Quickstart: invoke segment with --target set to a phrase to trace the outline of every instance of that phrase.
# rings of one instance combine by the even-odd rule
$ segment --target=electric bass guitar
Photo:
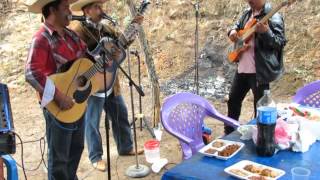
[[[253,18],[245,25],[244,29],[241,30],[237,32],[238,40],[235,42],[234,42],[231,52],[228,53],[228,58],[230,62],[237,62],[242,53],[250,48],[251,47],[247,44],[250,40],[255,32],[257,21],[258,23],[258,20],[254,18]],[[288,6],[297,0],[285,0],[272,10],[260,20],[259,21],[260,22],[263,24],[267,22],[272,16],[282,8],[285,6]]]
[[[80,119],[83,115],[86,109],[88,97],[100,90],[103,84],[103,76],[97,74],[103,73],[104,63],[104,59],[101,54],[107,58],[106,75],[106,82],[107,92],[112,86],[116,75],[117,65],[121,64],[126,57],[126,53],[124,49],[128,44],[134,40],[138,32],[139,25],[136,23],[131,23],[117,41],[111,41],[107,38],[102,38],[96,48],[90,54],[95,57],[96,63],[86,58],[82,58],[75,61],[74,62],[67,71],[61,73],[57,73],[48,77],[54,82],[56,88],[61,92],[74,100],[74,104],[72,108],[67,110],[61,110],[55,101],[51,101],[46,107],[49,112],[56,117],[57,120],[64,123],[73,123]],[[147,0],[143,0],[138,11],[137,15],[142,15],[149,3]]]

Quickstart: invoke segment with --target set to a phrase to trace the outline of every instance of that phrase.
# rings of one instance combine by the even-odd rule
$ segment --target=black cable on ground
[[[45,146],[45,141],[44,137],[42,137],[38,140],[34,141],[35,142],[39,141],[40,143],[40,145],[41,159],[38,165],[37,164],[36,168],[32,169],[29,169],[25,168],[24,167],[24,165],[22,165],[16,162],[17,166],[23,169],[23,168],[25,169],[25,171],[35,171],[39,169],[42,162],[43,162],[46,168],[47,169],[48,169],[47,165],[46,165],[44,157],[45,149],[46,149]],[[42,142],[44,142],[43,146],[44,144],[43,148],[42,146]],[[25,144],[25,142],[21,143],[24,144]],[[13,158],[12,155],[11,157]],[[19,144],[21,144],[20,142]]]
[[[21,145],[21,159],[22,169],[24,174],[25,180],[27,180],[27,176],[25,170],[24,164],[23,151],[23,142],[21,138],[17,133],[13,131],[13,133],[17,136],[20,141]]]

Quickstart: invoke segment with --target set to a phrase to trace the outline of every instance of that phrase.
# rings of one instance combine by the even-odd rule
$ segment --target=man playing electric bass
[[[252,21],[257,20],[257,22],[253,28],[253,33],[250,38],[245,41],[246,50],[239,55],[237,71],[235,74],[231,89],[229,94],[228,107],[228,116],[234,119],[238,120],[240,115],[242,102],[249,90],[252,90],[254,97],[254,112],[256,116],[256,103],[263,95],[263,91],[269,88],[269,83],[277,79],[282,75],[284,70],[283,65],[283,49],[286,43],[283,17],[278,13],[276,13],[272,16],[264,23],[258,22],[272,10],[271,5],[264,0],[246,0],[250,7],[250,8],[244,11],[244,12],[240,18],[228,33],[228,35],[231,41],[236,42],[240,39],[238,32],[247,28]],[[225,134],[229,134],[234,130],[233,127],[225,126]]]

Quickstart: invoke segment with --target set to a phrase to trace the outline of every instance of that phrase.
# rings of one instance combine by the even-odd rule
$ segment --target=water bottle
[[[275,150],[275,142],[274,138],[275,130],[277,115],[277,111],[275,102],[272,100],[270,90],[266,90],[264,91],[264,95],[257,103],[257,111],[258,115],[257,120],[258,133],[257,140],[256,151],[259,156],[271,156],[274,154]]]

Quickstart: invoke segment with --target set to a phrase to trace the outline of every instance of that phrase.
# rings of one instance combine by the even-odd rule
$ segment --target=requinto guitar
[[[240,59],[239,58],[244,51],[248,50],[250,46],[248,45],[247,44],[252,37],[255,32],[256,25],[258,21],[257,19],[253,18],[245,25],[244,29],[240,30],[237,32],[238,40],[235,42],[234,42],[232,50],[228,54],[228,58],[230,62],[236,62]],[[264,23],[265,23],[277,12],[282,8],[285,6],[288,6],[294,2],[296,0],[285,0],[276,7],[272,9],[269,13],[262,18],[259,22]]]
[[[86,58],[80,58],[73,63],[67,71],[60,73],[54,74],[48,77],[54,82],[56,88],[61,92],[72,98],[75,102],[72,108],[67,110],[61,110],[55,101],[51,101],[46,107],[49,112],[56,117],[57,120],[64,123],[73,123],[80,119],[83,115],[86,109],[88,97],[100,90],[103,86],[103,81],[102,77],[99,73],[103,72],[104,58],[96,56],[96,62],[93,63],[92,61]],[[98,46],[89,54],[95,55],[99,55],[101,51],[103,51],[108,60],[106,70],[106,85],[108,91],[111,88],[115,79],[117,69],[117,65],[114,63],[121,64],[126,57],[126,53],[124,49],[129,42],[127,41],[133,41],[137,34],[139,26],[135,23],[131,23],[126,29],[121,37],[116,41],[106,40],[109,38],[102,38]],[[138,11],[138,15],[142,15],[149,3],[147,0],[143,0]]]

